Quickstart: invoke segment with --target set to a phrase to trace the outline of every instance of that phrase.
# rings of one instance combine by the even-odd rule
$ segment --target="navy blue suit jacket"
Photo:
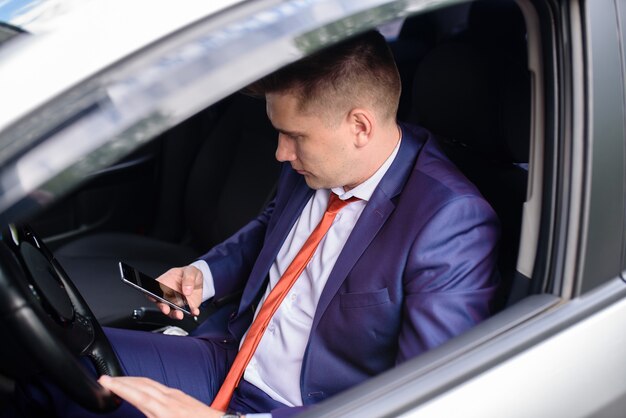
[[[403,124],[401,145],[396,158],[371,197],[338,258],[319,301],[303,362],[300,382],[303,405],[311,405],[361,382],[444,342],[470,328],[490,315],[490,305],[497,286],[496,251],[499,229],[497,216],[477,190],[443,154],[427,130]],[[228,240],[203,256],[214,276],[217,299],[243,290],[238,312],[231,315],[228,325],[229,336],[237,342],[250,325],[253,310],[267,284],[268,272],[291,228],[314,191],[308,187],[302,177],[285,164],[274,200],[261,215]]]

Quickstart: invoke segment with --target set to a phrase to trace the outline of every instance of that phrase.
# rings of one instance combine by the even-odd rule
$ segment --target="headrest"
[[[478,37],[467,34],[450,42],[438,45],[419,64],[414,77],[412,97],[411,120],[430,130],[436,135],[461,146],[467,147],[487,158],[505,162],[527,162],[530,136],[530,78],[527,69],[525,45],[515,42],[501,42],[496,46],[478,41]],[[490,38],[498,37],[498,33],[492,32]],[[474,22],[478,18],[474,10]]]
[[[514,0],[482,0],[472,3],[469,11],[468,24],[469,33],[475,38],[486,44],[490,44],[496,47],[503,48],[519,42],[524,42],[526,37],[526,32],[524,19],[519,7]]]

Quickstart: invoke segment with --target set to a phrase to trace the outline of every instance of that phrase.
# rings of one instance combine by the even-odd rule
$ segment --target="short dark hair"
[[[378,31],[369,31],[317,52],[287,66],[250,85],[249,91],[259,95],[271,93],[290,93],[298,96],[300,109],[331,112],[346,111],[358,106],[370,105],[384,118],[396,118],[401,86],[399,74],[392,54],[383,36]]]

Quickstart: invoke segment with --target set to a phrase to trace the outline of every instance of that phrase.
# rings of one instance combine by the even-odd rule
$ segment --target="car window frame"
[[[623,63],[619,55],[610,53],[620,51],[617,3],[612,0],[602,0],[594,2],[583,2],[586,58],[585,89],[588,93],[585,109],[588,123],[584,128],[585,156],[589,159],[586,163],[585,175],[584,211],[585,221],[582,236],[575,294],[583,294],[620,275],[622,268],[626,205],[624,199],[626,165],[624,157],[626,153],[624,115],[626,111],[623,92],[625,91]]]
[[[622,74],[623,83],[626,84],[626,5],[622,2],[615,0],[615,6],[617,10],[618,26],[620,32],[621,48],[622,70]],[[622,276],[626,281],[626,229],[625,227],[623,240],[622,263]],[[626,131],[626,102],[623,106],[624,112],[623,118],[624,122],[624,131]]]

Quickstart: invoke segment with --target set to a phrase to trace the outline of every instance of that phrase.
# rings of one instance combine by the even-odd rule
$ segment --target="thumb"
[[[181,283],[181,287],[182,293],[186,296],[191,295],[194,289],[195,285],[195,272],[193,268],[186,267],[183,271],[183,277]]]

